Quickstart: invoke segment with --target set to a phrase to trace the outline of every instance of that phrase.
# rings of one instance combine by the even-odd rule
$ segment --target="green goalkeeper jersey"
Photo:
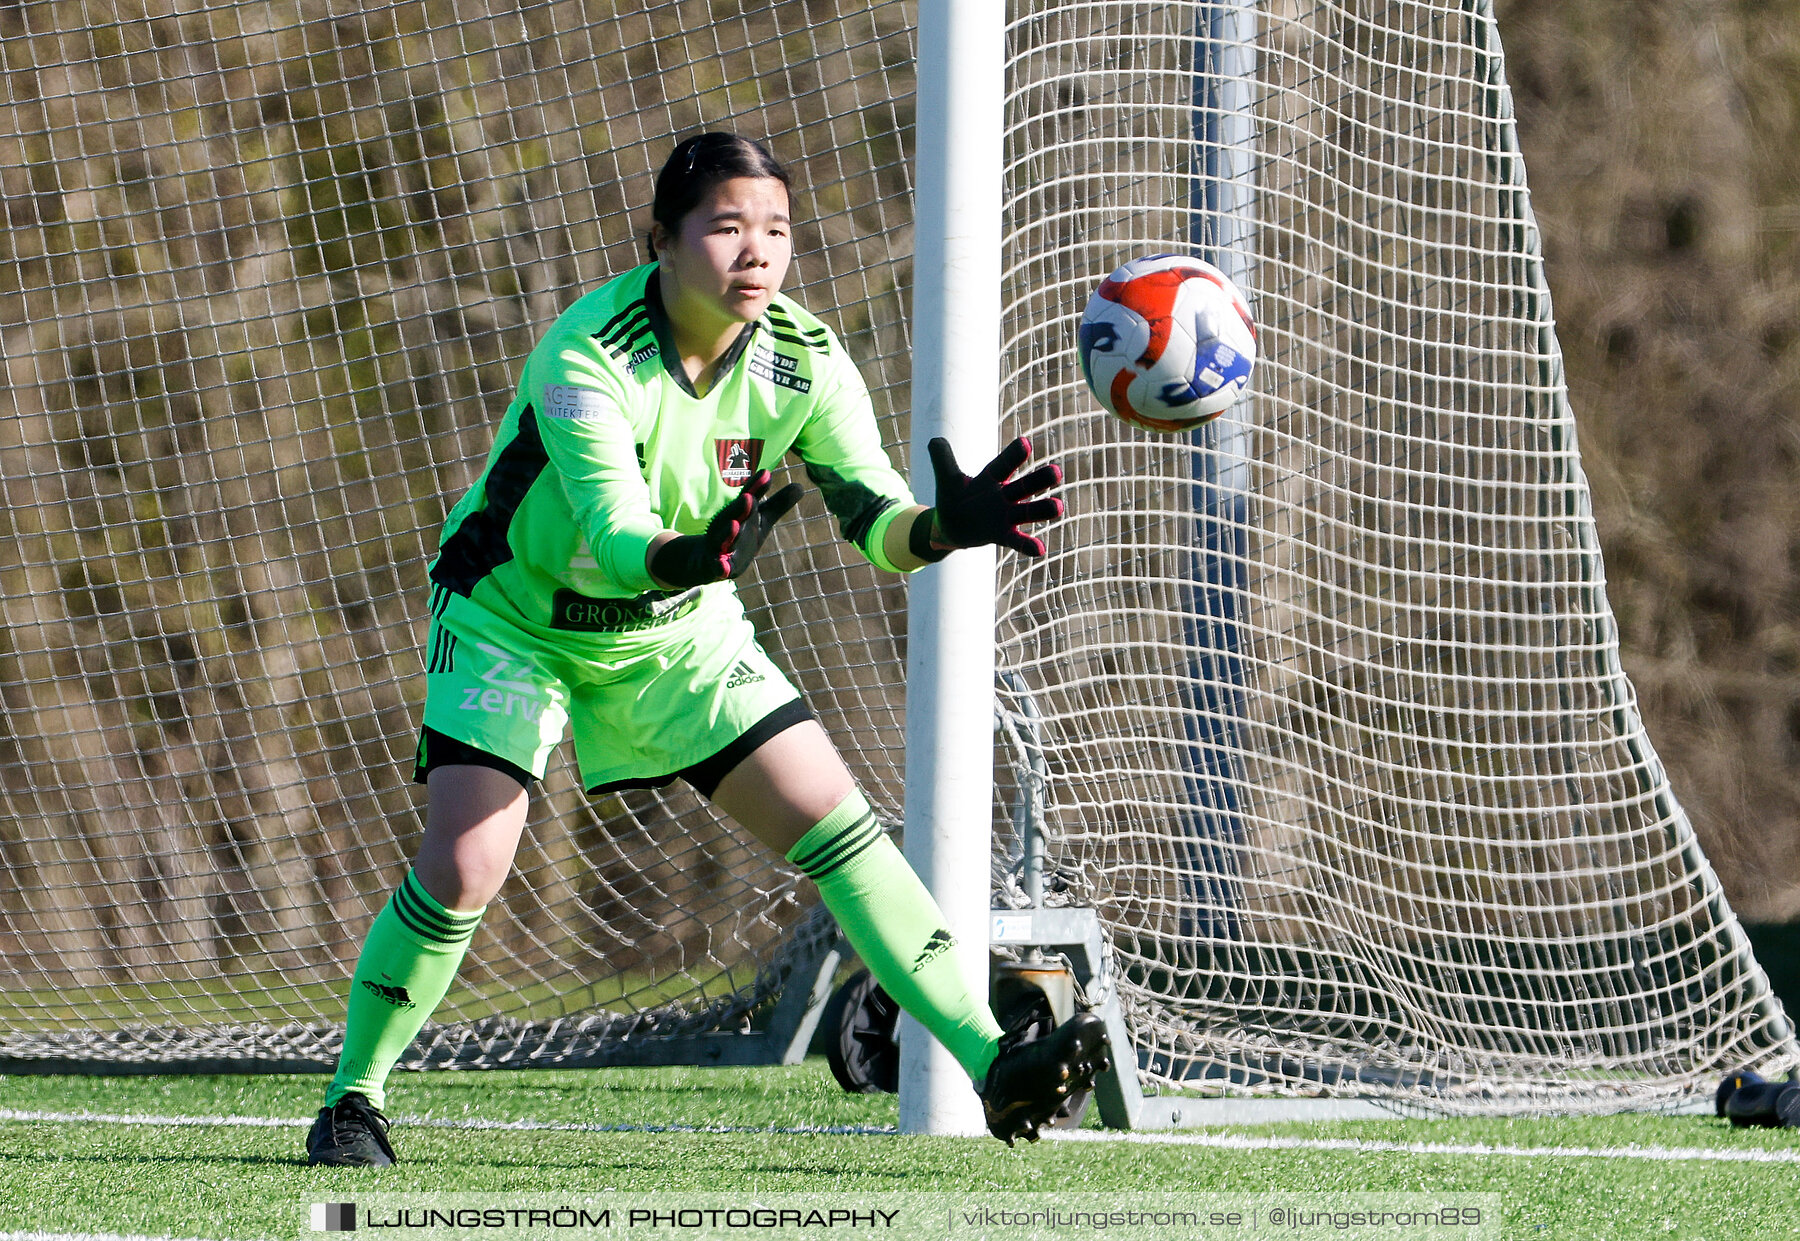
[[[482,477],[451,511],[430,576],[437,587],[530,626],[577,631],[621,628],[591,618],[639,615],[662,596],[646,567],[647,546],[661,531],[698,534],[760,468],[776,468],[790,451],[798,456],[848,540],[880,568],[896,569],[882,549],[887,528],[915,500],[880,443],[868,392],[842,345],[821,320],[779,295],[759,319],[745,327],[717,367],[717,379],[705,396],[696,396],[683,371],[650,264],[635,269],[584,296],[562,314],[527,358],[518,392],[506,413]],[[639,610],[599,607],[595,601],[634,600]]]

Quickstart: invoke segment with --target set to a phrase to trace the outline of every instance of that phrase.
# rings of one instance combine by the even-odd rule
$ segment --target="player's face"
[[[793,254],[787,188],[775,178],[743,177],[720,182],[685,215],[676,230],[655,229],[663,301],[677,327],[702,331],[755,320],[764,312],[785,278]]]

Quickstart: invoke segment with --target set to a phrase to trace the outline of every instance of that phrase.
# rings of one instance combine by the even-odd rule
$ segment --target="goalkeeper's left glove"
[[[1059,518],[1064,514],[1064,503],[1058,498],[1034,498],[1062,482],[1062,472],[1056,464],[1043,464],[1020,478],[1011,477],[1030,457],[1031,445],[1023,436],[1013,440],[973,478],[962,473],[948,441],[941,437],[930,440],[928,449],[936,480],[936,507],[923,515],[915,526],[914,552],[927,560],[940,560],[953,549],[998,544],[1030,557],[1042,557],[1047,550],[1043,540],[1019,530],[1022,524]],[[945,545],[942,549],[928,546],[921,553],[919,532],[929,531],[932,542]]]

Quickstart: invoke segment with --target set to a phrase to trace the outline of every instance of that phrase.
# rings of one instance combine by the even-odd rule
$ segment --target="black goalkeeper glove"
[[[1031,457],[1029,440],[1017,437],[973,478],[962,473],[947,439],[933,438],[927,445],[936,480],[937,507],[916,527],[924,531],[934,524],[937,540],[958,549],[997,543],[1029,557],[1042,557],[1047,549],[1043,541],[1018,529],[1023,523],[1051,520],[1064,515],[1063,501],[1055,498],[1034,498],[1063,481],[1058,465],[1045,464],[1016,479],[1010,477]],[[925,558],[941,559],[941,554]]]
[[[680,536],[665,543],[652,554],[648,567],[654,577],[677,588],[684,589],[740,576],[748,567],[772,526],[798,502],[804,492],[800,484],[790,484],[772,496],[765,496],[773,478],[767,470],[759,471],[733,500],[714,517],[703,534]]]

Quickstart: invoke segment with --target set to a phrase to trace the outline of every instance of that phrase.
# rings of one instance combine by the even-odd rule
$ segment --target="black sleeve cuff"
[[[928,563],[937,563],[946,558],[952,549],[944,549],[934,548],[931,543],[930,535],[935,516],[935,509],[928,509],[921,512],[915,519],[909,532],[908,547],[913,556]]]

